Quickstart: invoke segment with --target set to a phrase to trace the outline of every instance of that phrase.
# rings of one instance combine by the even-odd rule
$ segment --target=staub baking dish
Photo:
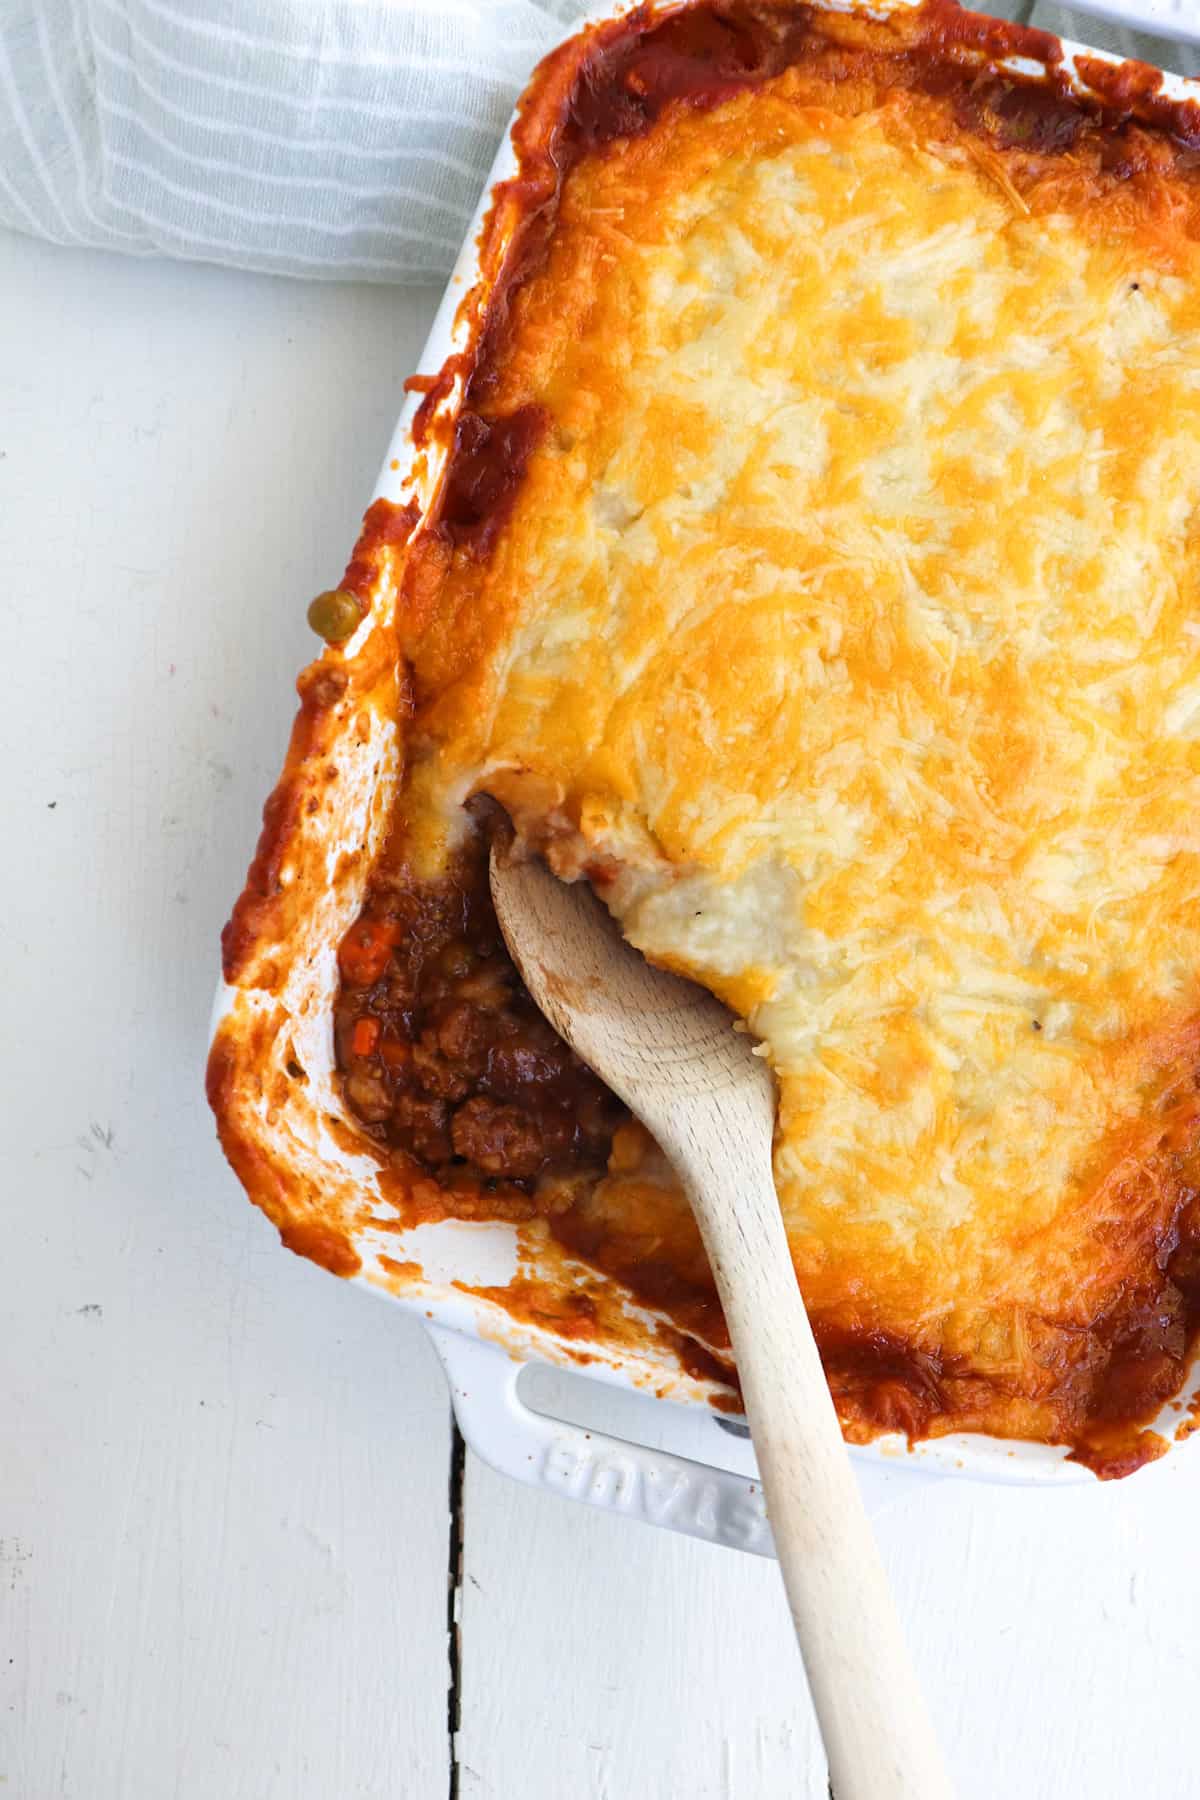
[[[770,1543],[749,1446],[728,1413],[731,1396],[719,1369],[632,1292],[574,1259],[538,1224],[446,1218],[410,1205],[399,1217],[379,1158],[346,1105],[335,1067],[332,1017],[339,986],[338,946],[359,913],[401,775],[400,682],[390,627],[405,559],[439,498],[464,383],[531,199],[521,140],[530,119],[518,109],[422,356],[423,377],[402,413],[345,587],[365,605],[358,629],[301,676],[301,705],[283,778],[267,807],[258,855],[225,937],[225,977],[215,1015],[208,1086],[227,1153],[252,1197],[275,1220],[288,1247],[396,1302],[426,1320],[447,1369],[459,1422],[468,1441],[493,1467],[571,1497],[717,1541],[769,1554]],[[1046,85],[1158,126],[1200,101],[1200,87],[1035,34],[1016,34],[953,14],[954,55],[977,77]],[[1090,1478],[1063,1446],[961,1433],[916,1441],[885,1432],[856,1453],[875,1463],[1003,1481],[1061,1484]],[[532,1361],[566,1366],[645,1395],[659,1451],[585,1431],[528,1408],[516,1391],[521,1368]],[[1164,1440],[1186,1435],[1198,1385],[1193,1375],[1153,1423]],[[875,21],[912,12],[906,0],[885,6],[819,5],[813,11]],[[680,9],[667,6],[637,12],[642,26],[670,20]],[[579,63],[561,53],[553,68],[573,76]]]

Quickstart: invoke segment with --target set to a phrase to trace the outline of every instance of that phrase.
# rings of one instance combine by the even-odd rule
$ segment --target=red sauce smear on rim
[[[407,543],[420,520],[420,510],[415,499],[401,505],[380,497],[373,503],[365,515],[359,537],[340,584],[343,590],[354,594],[365,614],[377,573],[379,551],[386,548],[399,549]]]

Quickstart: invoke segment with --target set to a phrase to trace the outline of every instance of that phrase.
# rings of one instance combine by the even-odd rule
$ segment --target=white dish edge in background
[[[1071,0],[1074,10],[1137,30],[1190,44],[1200,44],[1200,11],[1195,0]]]

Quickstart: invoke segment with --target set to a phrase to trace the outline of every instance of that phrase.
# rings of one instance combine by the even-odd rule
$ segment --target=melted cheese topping
[[[489,557],[455,556],[409,642],[426,746],[409,794],[436,861],[450,810],[473,788],[498,795],[535,840],[567,831],[571,857],[620,868],[606,893],[634,943],[720,992],[764,1041],[780,1081],[777,1186],[809,1303],[827,1323],[886,1332],[1037,1387],[1038,1343],[1098,1317],[1180,1195],[1174,1170],[1196,1139],[1193,1067],[1200,1007],[1200,295],[1191,243],[1164,230],[1161,207],[1095,202],[1062,171],[1018,193],[1000,151],[972,140],[938,101],[897,93],[857,111],[792,71],[769,88],[586,160],[569,179],[546,269],[522,294],[499,385],[504,408],[537,401],[553,422]]]

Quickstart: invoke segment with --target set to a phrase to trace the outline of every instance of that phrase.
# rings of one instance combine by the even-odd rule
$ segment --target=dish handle
[[[613,1513],[770,1558],[774,1550],[760,1483],[729,1471],[640,1445],[534,1412],[524,1404],[517,1391],[522,1365],[498,1347],[437,1325],[428,1327],[448,1377],[456,1419],[466,1443],[488,1466],[514,1479]]]

